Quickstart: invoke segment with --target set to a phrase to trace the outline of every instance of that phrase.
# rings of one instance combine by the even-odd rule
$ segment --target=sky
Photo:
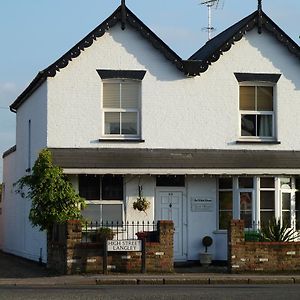
[[[15,114],[9,111],[8,107],[33,79],[39,71],[44,69],[60,57],[111,14],[120,4],[121,0],[0,0],[0,37],[1,41],[0,60],[0,148],[1,158],[3,152],[15,144]],[[204,45],[207,40],[207,32],[202,29],[208,26],[208,11],[206,6],[200,4],[206,0],[126,0],[126,5],[132,11],[172,49],[185,60]],[[263,11],[296,42],[300,44],[300,28],[299,24],[300,12],[300,0],[263,0]],[[257,0],[220,0],[217,9],[212,9],[212,25],[216,28],[212,35],[216,35],[257,9]],[[0,183],[2,180],[2,159],[0,159]]]

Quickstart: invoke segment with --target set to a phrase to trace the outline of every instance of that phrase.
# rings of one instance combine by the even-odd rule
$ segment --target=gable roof
[[[127,24],[134,28],[137,31],[147,40],[172,63],[181,71],[183,71],[182,59],[151,30],[132,12],[124,5],[122,4],[104,21],[61,57],[47,68],[37,74],[37,75],[29,85],[10,106],[11,111],[15,112],[30,95],[49,77],[54,77],[59,71],[67,66],[72,60],[80,55],[84,49],[89,47],[99,38],[104,35],[108,30],[120,22],[123,30],[125,29]]]
[[[293,54],[300,59],[300,47],[277,25],[260,9],[259,9],[233,25],[209,41],[186,61],[184,61],[186,73],[194,76],[206,71],[210,65],[218,60],[223,53],[229,50],[234,43],[242,39],[242,38],[247,32],[257,28],[260,35],[265,30],[275,36],[279,42],[283,44]]]
[[[99,38],[104,35],[107,31],[118,23],[120,23],[123,30],[129,25],[135,29],[172,63],[181,71],[190,76],[196,76],[206,71],[212,63],[217,61],[224,52],[228,51],[235,42],[240,40],[249,31],[257,27],[260,34],[262,30],[266,30],[276,37],[290,52],[300,59],[300,47],[277,25],[259,8],[254,12],[240,21],[230,27],[209,41],[187,60],[183,60],[153,32],[132,12],[127,8],[125,4],[121,4],[113,13],[113,14],[104,21],[71,49],[51,65],[42,71],[41,70],[29,85],[10,106],[10,110],[14,112],[34,93],[34,91],[42,85],[48,77],[54,77],[59,71],[67,66],[72,60],[80,55],[84,49],[89,47]]]

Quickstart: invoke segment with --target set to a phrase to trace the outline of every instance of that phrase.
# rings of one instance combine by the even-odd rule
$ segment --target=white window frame
[[[124,210],[125,206],[125,201],[126,197],[125,194],[124,177],[123,180],[123,199],[121,200],[107,200],[109,199],[102,200],[102,180],[103,176],[100,176],[99,179],[100,199],[93,199],[85,200],[85,201],[87,205],[92,204],[99,205],[99,209],[101,210],[100,220],[99,221],[100,223],[98,224],[101,224],[103,220],[102,209],[102,205],[121,205],[121,211],[122,215],[121,216],[123,224],[125,220],[125,214]]]
[[[276,85],[275,84],[257,81],[253,81],[255,82],[244,82],[239,84],[238,111],[239,109],[239,138],[240,140],[257,141],[272,141],[276,140],[276,100],[276,88],[275,90]],[[241,110],[240,107],[240,87],[244,87],[242,86],[249,87],[255,87],[255,102],[257,99],[257,87],[272,87],[273,89],[273,111],[269,111],[247,110]],[[272,117],[272,136],[258,136],[260,135],[252,136],[243,136],[242,133],[242,125],[241,118],[242,120],[242,115],[256,115],[254,116],[263,115],[271,115]]]
[[[264,177],[273,178],[274,182],[274,187],[272,188],[267,188],[261,187],[261,178],[264,178],[262,177],[257,177],[257,200],[256,198],[257,203],[256,205],[257,209],[256,214],[257,212],[256,218],[258,221],[257,228],[261,228],[261,212],[272,212],[274,211],[274,218],[277,218],[278,207],[277,204],[277,192],[276,192],[278,189],[277,181],[275,176],[269,175],[271,176],[266,176]],[[262,209],[261,206],[261,192],[273,192],[274,194],[274,210],[271,209]]]
[[[103,79],[102,82],[102,94],[101,99],[102,99],[101,103],[102,117],[102,137],[108,139],[139,139],[141,136],[141,96],[142,82],[141,80],[133,79]],[[138,83],[139,87],[139,92],[138,107],[135,109],[110,108],[104,108],[103,105],[103,101],[104,87],[105,83],[119,84],[120,88],[120,102],[122,98],[121,90],[121,86],[122,84],[131,83]],[[121,114],[123,112],[130,112],[137,113],[137,133],[136,135],[130,134],[105,134],[105,113],[107,113],[108,112],[112,112],[112,113],[116,112]],[[120,132],[122,132],[122,121],[120,118]]]
[[[232,185],[231,189],[227,188],[229,189],[220,188],[219,186],[219,182],[221,178],[227,178],[224,176],[220,176],[217,180],[217,230],[220,231],[227,231],[226,229],[222,228],[220,228],[220,212],[224,212],[229,211],[231,210],[229,210],[220,209],[220,192],[231,192],[232,194],[232,209],[231,209],[232,218],[230,219],[234,219],[234,200],[235,194],[234,189],[235,191],[234,184],[234,178],[232,177],[229,178],[232,180]]]

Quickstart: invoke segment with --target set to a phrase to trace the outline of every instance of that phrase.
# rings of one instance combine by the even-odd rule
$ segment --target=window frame
[[[260,141],[262,142],[267,141],[275,141],[276,139],[277,122],[276,117],[276,83],[269,82],[253,81],[247,82],[240,82],[239,85],[238,100],[239,122],[239,141]],[[240,87],[255,87],[255,103],[257,103],[257,87],[272,87],[273,93],[273,111],[245,110],[240,109]],[[272,116],[272,136],[259,136],[258,134],[254,136],[248,136],[242,135],[242,115],[256,115],[256,128],[257,126],[257,116],[262,115],[268,115]],[[257,127],[256,130],[257,132]]]
[[[124,213],[125,205],[125,191],[124,176],[123,179],[123,199],[121,200],[109,200],[107,199],[103,200],[102,197],[102,180],[105,175],[101,175],[103,176],[99,176],[99,191],[100,199],[86,199],[85,201],[87,205],[91,204],[95,205],[99,205],[100,214],[100,218],[99,223],[100,225],[103,221],[103,205],[121,205],[121,218],[123,219],[120,221],[124,223],[125,217],[125,211]],[[79,184],[80,186],[79,179],[79,175],[78,178],[78,191],[79,189]],[[95,176],[94,174],[86,174],[88,175]],[[94,223],[94,221],[87,221],[90,222]],[[118,176],[123,176],[121,175],[115,175]],[[108,223],[109,225],[112,223]],[[106,223],[107,222],[103,223],[106,224]]]
[[[226,231],[228,230],[224,228],[220,228],[220,212],[231,212],[231,221],[234,217],[234,178],[230,177],[228,177],[232,181],[231,184],[231,188],[220,188],[220,179],[227,178],[227,177],[221,176],[217,179],[217,221],[217,230],[220,231]],[[232,196],[231,203],[231,210],[227,209],[220,209],[220,192],[231,192]]]
[[[140,139],[141,135],[141,107],[142,85],[142,80],[138,79],[128,78],[110,78],[106,79],[102,79],[101,105],[102,128],[102,132],[101,134],[102,138],[107,139],[133,140]],[[115,108],[104,108],[104,86],[106,83],[119,84],[120,90],[120,101],[122,101],[121,90],[121,85],[124,84],[137,83],[139,90],[139,95],[137,101],[138,107],[133,109]],[[105,134],[105,114],[110,112],[115,113],[120,113],[120,115],[123,113],[136,113],[137,115],[136,128],[137,126],[137,134],[122,134],[122,121],[120,118],[120,134]]]

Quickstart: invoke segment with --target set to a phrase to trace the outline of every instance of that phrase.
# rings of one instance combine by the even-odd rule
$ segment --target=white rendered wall
[[[129,25],[124,32],[117,25],[71,62],[54,77],[48,79],[49,92],[48,115],[48,147],[124,147],[167,148],[238,149],[245,148],[249,149],[300,150],[300,140],[294,139],[294,128],[300,128],[300,120],[297,116],[300,106],[300,91],[299,60],[272,36],[264,32],[261,36],[254,30],[247,34],[242,40],[238,42],[204,73],[194,78],[187,78],[174,67],[170,62],[136,31],[131,30]],[[98,143],[102,131],[101,98],[102,88],[101,81],[96,69],[146,70],[147,72],[142,83],[142,137],[146,143],[134,144]],[[235,145],[239,137],[238,83],[233,72],[264,73],[276,73],[282,74],[275,91],[276,97],[276,113],[279,145]]]
[[[4,215],[5,239],[3,243],[3,250],[8,252],[34,260],[38,260],[42,254],[43,261],[46,261],[46,234],[33,227],[29,221],[28,217],[31,205],[31,201],[15,193],[14,183],[23,176],[29,174],[26,170],[29,165],[29,130],[28,121],[31,120],[31,147],[30,164],[32,168],[40,150],[46,147],[47,135],[47,85],[45,82],[39,89],[35,91],[25,103],[19,108],[17,113],[16,140],[17,150],[4,159],[4,165],[5,165],[3,177],[4,178],[6,194],[3,215]]]

